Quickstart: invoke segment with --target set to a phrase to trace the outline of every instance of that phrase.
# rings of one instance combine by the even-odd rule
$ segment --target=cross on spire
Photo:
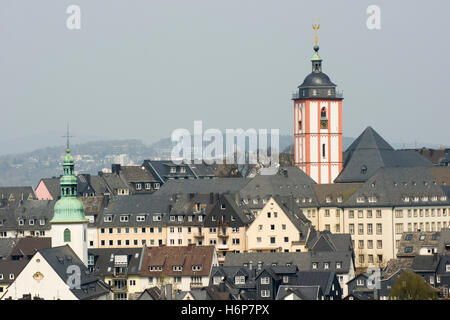
[[[69,133],[69,124],[67,124],[67,134],[64,136],[60,136],[67,139],[67,140],[66,144],[67,142],[66,148],[69,149],[69,138],[74,137],[76,136],[70,136]]]

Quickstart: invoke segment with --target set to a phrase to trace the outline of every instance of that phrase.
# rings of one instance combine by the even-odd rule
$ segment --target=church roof
[[[364,131],[349,147],[344,153],[343,158],[343,169],[334,182],[366,182],[380,167],[427,167],[433,165],[428,161],[415,152],[410,150],[396,150],[389,145],[373,128],[367,127]]]

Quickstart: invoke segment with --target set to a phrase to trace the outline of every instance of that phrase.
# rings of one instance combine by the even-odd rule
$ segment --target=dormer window
[[[29,220],[29,225],[34,225],[34,220],[32,219]]]
[[[368,198],[368,201],[371,203],[377,202],[377,198],[374,196],[372,196]]]
[[[142,188],[142,184],[141,183],[137,183],[136,186],[136,190],[141,190]]]
[[[171,167],[170,169],[170,173],[176,173],[176,167]]]
[[[186,168],[184,167],[180,167],[180,173],[186,173]]]
[[[139,215],[141,216],[137,216],[136,219],[137,222],[144,222],[145,220],[145,216]]]
[[[176,222],[176,217],[172,215],[171,217],[170,215],[170,221],[174,222],[175,220]]]
[[[245,276],[235,276],[234,279],[235,284],[245,284]]]
[[[327,196],[326,199],[326,203],[330,203],[331,201],[331,196]]]
[[[129,221],[129,217],[127,216],[120,216],[120,222],[128,222]]]
[[[145,183],[145,188],[146,190],[150,190],[151,188],[151,184],[149,183]]]
[[[365,199],[364,201],[364,197],[357,197],[357,203],[364,203]]]
[[[24,220],[23,219],[19,219],[18,222],[19,225],[22,226],[24,225]]]
[[[226,208],[226,204],[222,203],[221,206],[221,210],[227,209]]]
[[[104,222],[112,222],[112,216],[110,215],[104,217]]]
[[[366,174],[367,172],[367,166],[363,165],[360,170],[361,174]]]
[[[183,267],[182,269],[182,266],[173,266],[173,271],[182,271]]]
[[[202,265],[193,265],[192,268],[193,271],[201,271],[202,269]]]
[[[160,188],[160,184],[158,183],[154,183],[154,189],[157,190]]]
[[[312,262],[312,269],[317,269],[318,267],[318,263],[314,262],[313,264]]]

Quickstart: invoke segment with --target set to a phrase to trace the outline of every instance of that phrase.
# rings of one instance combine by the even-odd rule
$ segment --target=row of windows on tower
[[[327,112],[326,107],[322,107],[321,112],[320,129],[328,129],[328,125]],[[302,131],[302,123],[301,119],[298,123],[300,131],[301,129]]]
[[[67,188],[62,188],[61,191],[62,195],[76,195],[76,188],[74,187],[68,188],[70,187],[65,187]]]
[[[317,89],[312,89],[311,91],[311,95],[313,96],[317,96],[319,92],[318,93]],[[326,94],[329,96],[332,96],[334,92],[334,90],[332,89],[328,89]],[[307,90],[301,90],[302,96],[305,97],[307,96]],[[325,94],[325,91],[323,90],[322,89],[320,93]]]

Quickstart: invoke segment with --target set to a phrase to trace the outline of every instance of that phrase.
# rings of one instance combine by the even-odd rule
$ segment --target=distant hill
[[[88,142],[71,145],[72,154],[75,160],[77,172],[95,174],[103,169],[110,169],[112,163],[119,163],[123,165],[140,165],[144,159],[165,159],[169,158],[173,145],[170,138],[166,138],[149,145],[145,144],[140,140],[112,140]],[[60,176],[62,169],[62,160],[65,148],[62,137],[58,146],[40,148],[31,152],[10,154],[0,156],[0,186],[10,186],[29,185],[36,187],[41,178],[47,177]],[[280,135],[280,150],[285,152],[292,153],[293,137],[290,135]],[[348,137],[343,137],[343,145],[344,151],[355,139]],[[398,148],[404,145],[393,144],[394,147]],[[58,140],[55,138],[54,143],[56,144]]]

